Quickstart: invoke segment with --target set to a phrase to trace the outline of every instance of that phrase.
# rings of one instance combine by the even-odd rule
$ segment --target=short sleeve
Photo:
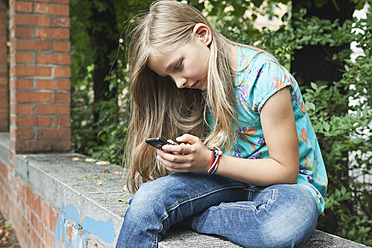
[[[249,101],[254,111],[260,113],[262,108],[268,99],[277,92],[283,88],[287,86],[291,86],[290,76],[289,76],[284,68],[280,65],[275,62],[270,60],[264,62],[259,66],[254,69],[250,75],[251,79],[248,81],[253,82],[249,86]]]

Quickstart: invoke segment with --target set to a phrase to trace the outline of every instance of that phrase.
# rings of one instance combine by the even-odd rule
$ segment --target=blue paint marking
[[[72,205],[69,205],[67,206],[62,210],[67,216],[68,217],[78,224],[79,226],[80,224],[80,219],[79,214],[76,208]]]
[[[56,247],[59,248],[59,247],[74,248],[81,247],[81,245],[86,248],[86,235],[91,234],[95,235],[108,243],[112,243],[114,240],[114,230],[113,223],[111,219],[106,222],[100,222],[93,219],[89,217],[85,217],[83,222],[83,226],[81,226],[80,221],[80,217],[76,207],[72,205],[68,205],[62,209],[62,214],[58,218],[56,225],[55,232]],[[69,218],[79,225],[79,228],[78,232],[68,245],[67,226]],[[82,234],[82,237],[79,235]]]
[[[83,223],[83,229],[89,233],[93,234],[99,237],[109,243],[113,242],[114,238],[114,231],[112,219],[106,222],[99,222],[89,217],[85,217]]]

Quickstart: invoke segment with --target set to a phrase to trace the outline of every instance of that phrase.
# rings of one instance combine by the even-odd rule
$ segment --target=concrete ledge
[[[123,169],[115,165],[98,165],[94,162],[84,162],[88,157],[77,154],[67,154],[61,155],[49,154],[47,155],[17,155],[15,159],[15,169],[17,174],[21,177],[52,206],[62,214],[60,221],[56,223],[55,230],[60,230],[60,232],[56,231],[56,243],[64,235],[67,220],[72,220],[76,230],[82,230],[84,240],[100,246],[98,247],[113,247],[116,241],[129,200],[131,196],[128,192],[123,191],[123,175],[114,173],[122,173]],[[86,224],[88,220],[91,224]],[[104,226],[106,230],[101,230]]]
[[[53,224],[53,229],[55,245],[50,247],[77,247],[84,242],[92,247],[114,247],[119,233],[124,215],[131,195],[122,188],[125,183],[125,171],[119,166],[108,164],[101,165],[94,162],[89,162],[88,157],[80,154],[40,154],[36,155],[15,155],[15,171],[16,177],[23,181],[47,203],[57,210],[59,216]],[[159,243],[159,248],[226,247],[241,247],[215,236],[202,235],[176,226],[170,232],[166,239]],[[366,247],[366,246],[329,234],[317,230],[305,248],[316,247]],[[9,162],[9,144],[6,140],[6,135],[0,135],[0,161]]]

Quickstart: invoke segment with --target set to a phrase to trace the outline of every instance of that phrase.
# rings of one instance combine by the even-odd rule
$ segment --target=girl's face
[[[208,46],[211,41],[211,37],[209,28],[203,24],[196,24],[193,31],[195,39],[195,41],[189,44],[169,51],[152,51],[148,59],[147,64],[149,68],[162,77],[170,77],[175,83],[178,88],[188,88],[197,89],[205,91],[207,88],[207,80],[209,64],[210,50]]]

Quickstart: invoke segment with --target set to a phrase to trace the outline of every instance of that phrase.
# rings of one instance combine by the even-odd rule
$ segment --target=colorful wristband
[[[217,169],[219,163],[220,157],[222,153],[220,150],[216,151],[217,150],[212,150],[212,154],[213,160],[211,157],[211,164],[209,170],[208,169],[207,174],[212,175],[214,174]]]

